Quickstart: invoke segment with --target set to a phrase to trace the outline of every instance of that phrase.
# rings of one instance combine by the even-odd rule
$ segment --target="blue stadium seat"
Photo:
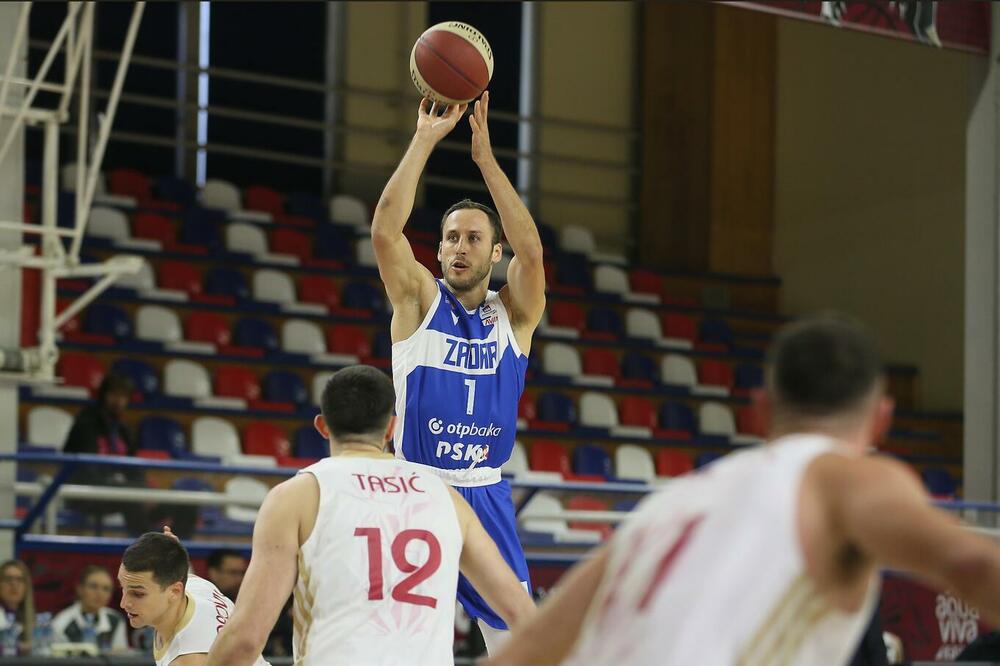
[[[157,180],[154,187],[154,196],[158,199],[177,203],[186,208],[195,205],[197,200],[195,189],[190,182],[184,179],[171,176],[166,176]]]
[[[763,386],[764,382],[764,370],[760,365],[753,363],[739,363],[734,370],[734,385],[736,389],[743,389],[747,390],[757,388]]]
[[[693,434],[696,430],[696,418],[691,408],[683,403],[668,401],[661,406],[659,414],[660,427],[664,429],[687,432]]]
[[[352,229],[339,225],[325,223],[316,229],[313,249],[315,257],[319,259],[337,260],[347,264],[353,263],[355,250],[353,241],[354,233]]]
[[[624,500],[619,500],[612,505],[612,510],[617,511],[629,512],[635,509],[639,501],[635,499],[622,499]]]
[[[184,213],[184,220],[181,226],[179,236],[180,241],[186,244],[195,245],[215,249],[222,248],[222,237],[219,225],[225,222],[226,216],[225,211],[211,210],[199,207],[191,207]]]
[[[617,337],[621,335],[624,329],[622,317],[616,310],[605,307],[592,307],[587,314],[587,328],[588,332],[593,332],[613,335]]]
[[[573,453],[573,469],[576,474],[601,476],[607,479],[613,476],[611,457],[600,447],[594,445],[584,444],[576,447]]]
[[[60,191],[58,195],[57,204],[57,226],[65,228],[74,228],[75,203],[76,195],[72,192]],[[93,238],[89,239],[93,243]]]
[[[536,404],[536,413],[539,420],[546,421],[572,423],[576,423],[576,408],[571,397],[565,394],[557,392],[544,392],[539,395]]]
[[[391,358],[391,349],[392,345],[390,332],[382,327],[375,334],[372,346],[372,356],[375,358]]]
[[[188,451],[187,441],[182,426],[176,421],[168,417],[156,416],[148,416],[142,420],[139,427],[138,444],[140,449],[166,451],[173,457],[179,457]]]
[[[137,391],[145,398],[155,396],[160,393],[160,381],[156,370],[148,363],[139,359],[121,358],[114,362],[111,369],[112,372],[130,377]]]
[[[237,299],[249,299],[251,292],[245,278],[241,272],[233,268],[223,267],[217,267],[210,270],[204,277],[204,290],[206,294],[230,296]]]
[[[702,342],[730,345],[733,340],[733,332],[726,320],[707,318],[701,321],[699,329],[699,337]]]
[[[280,346],[279,338],[273,327],[266,321],[253,318],[243,318],[234,324],[232,335],[233,343],[238,346],[258,347],[268,350],[278,350]]]
[[[932,495],[938,497],[949,497],[954,496],[958,488],[958,482],[946,469],[931,467],[925,469],[920,473],[924,484],[928,492]]]
[[[386,308],[384,295],[383,291],[368,281],[356,280],[344,284],[341,295],[341,305],[347,308],[362,309],[380,313],[384,312]]]
[[[111,336],[118,339],[125,339],[132,338],[134,330],[131,319],[123,309],[113,305],[101,303],[95,303],[87,307],[84,314],[83,329],[89,333]]]
[[[538,222],[535,223],[538,231],[543,248],[552,249],[559,247],[558,238],[558,234],[554,228],[550,225]]]
[[[299,192],[289,193],[285,201],[285,209],[289,214],[293,215],[309,217],[314,219],[318,222],[324,223],[328,222],[328,209],[321,197],[311,194]]]
[[[559,255],[556,259],[555,281],[560,285],[581,288],[585,291],[592,291],[592,276],[588,257],[581,253],[567,252]]]
[[[695,469],[700,468],[711,463],[716,460],[723,457],[722,454],[711,452],[706,452],[698,455],[695,459]]]
[[[216,492],[216,489],[205,480],[193,477],[182,477],[175,480],[171,486],[172,490],[204,492]],[[198,508],[198,514],[201,522],[209,525],[221,521],[223,517],[222,507],[218,506],[203,506]]]
[[[302,426],[296,432],[294,438],[293,446],[294,456],[301,458],[324,458],[329,456],[329,443],[317,432],[313,426]]]
[[[262,380],[262,393],[264,400],[272,402],[291,403],[298,405],[306,404],[309,399],[309,394],[301,378],[295,373],[284,371],[271,371]]]
[[[658,371],[655,361],[650,357],[638,351],[628,351],[622,357],[621,364],[622,378],[632,380],[645,380],[655,384],[658,378]]]

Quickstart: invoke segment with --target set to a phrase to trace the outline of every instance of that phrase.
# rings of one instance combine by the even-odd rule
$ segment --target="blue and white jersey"
[[[443,479],[455,486],[480,486],[500,482],[500,467],[509,459],[515,439],[518,403],[524,387],[524,376],[529,361],[516,342],[508,314],[498,292],[489,291],[484,301],[476,310],[469,313],[439,279],[438,293],[418,329],[408,338],[392,345],[392,363],[397,419],[394,435],[397,458],[436,468]]]

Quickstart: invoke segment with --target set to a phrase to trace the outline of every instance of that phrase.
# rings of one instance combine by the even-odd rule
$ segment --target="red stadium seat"
[[[340,295],[337,286],[332,279],[321,275],[301,275],[297,281],[297,300],[302,303],[311,303],[320,304],[332,309],[340,307]]]
[[[657,295],[661,295],[663,288],[663,284],[661,276],[651,271],[640,269],[635,269],[630,272],[629,277],[630,287],[633,292],[644,293],[651,293]]]
[[[253,185],[246,188],[244,195],[244,207],[249,210],[261,211],[269,213],[273,216],[280,216],[284,211],[284,197],[280,193],[269,187],[261,185]]]
[[[537,418],[537,412],[534,400],[526,393],[522,393],[518,405],[518,417],[530,421]]]
[[[411,244],[415,259],[434,274],[437,275],[441,268],[441,263],[437,257],[437,247],[415,242]]]
[[[256,422],[250,424],[245,428],[243,436],[242,449],[245,454],[273,456],[277,458],[284,458],[291,455],[291,445],[287,434],[283,429],[268,422]]]
[[[182,291],[191,296],[201,295],[202,291],[202,276],[199,270],[192,264],[184,261],[166,260],[159,262],[157,273],[157,283],[160,288],[177,290]]]
[[[152,197],[152,182],[150,178],[133,169],[120,168],[108,172],[108,190],[114,194],[134,197],[141,202],[149,201]]]
[[[257,377],[251,370],[238,366],[223,366],[216,369],[214,394],[218,396],[238,398],[254,402],[260,398],[261,390]]]
[[[765,437],[767,433],[767,429],[765,421],[761,412],[752,405],[747,405],[739,408],[736,415],[737,425],[737,430],[740,434],[753,435],[760,437]]]
[[[169,451],[157,450],[140,449],[136,451],[135,455],[140,458],[158,460],[170,460],[171,458]]]
[[[224,317],[214,312],[208,311],[197,311],[190,314],[185,321],[185,338],[190,341],[211,343],[219,347],[231,345],[231,333],[229,325]]]
[[[657,452],[655,459],[657,475],[668,477],[680,476],[693,470],[694,466],[690,456],[680,451],[664,449]]]
[[[569,457],[565,447],[557,441],[538,440],[531,445],[529,456],[530,469],[537,471],[558,472],[565,477],[572,475]]]
[[[367,331],[357,326],[337,324],[327,330],[327,346],[329,353],[352,354],[362,358],[371,357],[372,347]]]
[[[674,313],[668,313],[663,316],[662,322],[663,334],[666,337],[688,340],[693,343],[697,341],[698,337],[697,323],[695,318],[687,315]]]
[[[85,387],[93,396],[105,375],[105,367],[101,361],[90,355],[79,353],[65,352],[60,355],[56,370],[57,374],[63,378],[68,386]]]
[[[621,425],[653,428],[657,428],[658,424],[656,410],[651,400],[645,397],[631,396],[625,396],[618,405],[619,417],[619,421]]]
[[[731,366],[727,362],[715,359],[703,359],[698,361],[697,366],[697,371],[699,382],[706,385],[721,386],[731,390],[733,386],[733,371]]]
[[[567,327],[578,331],[582,331],[586,330],[586,316],[582,307],[577,303],[566,301],[554,301],[549,303],[548,310],[548,323],[552,326]]]
[[[621,370],[619,361],[614,352],[606,348],[595,347],[583,349],[582,355],[583,373],[589,375],[597,375],[613,377],[616,381],[620,379],[621,375]]]
[[[177,230],[174,222],[168,217],[152,213],[141,212],[135,215],[132,220],[132,233],[133,237],[158,241],[166,248],[173,245],[176,241]]]
[[[593,496],[585,495],[576,495],[569,498],[565,506],[566,509],[573,511],[606,511],[610,508],[605,501]],[[601,523],[577,521],[569,521],[568,526],[573,529],[591,530],[599,532],[604,540],[609,539],[613,531],[613,526],[609,523]]]
[[[302,232],[292,229],[278,228],[271,231],[270,236],[270,248],[271,252],[296,256],[303,262],[313,257],[313,243],[311,238]]]

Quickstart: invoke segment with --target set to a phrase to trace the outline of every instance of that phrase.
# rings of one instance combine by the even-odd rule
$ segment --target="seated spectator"
[[[95,403],[83,408],[76,417],[63,447],[64,453],[133,456],[136,449],[121,419],[129,404],[133,390],[131,378],[110,372],[99,386]],[[135,503],[112,503],[96,500],[75,500],[66,504],[70,508],[94,515],[99,525],[105,514],[120,513],[124,515],[127,530],[130,535],[137,536],[166,523],[171,525],[174,532],[183,538],[189,538],[194,530],[197,508],[189,506],[160,506]],[[73,475],[70,483],[90,485],[146,487],[145,474],[140,468],[82,465]]]
[[[54,642],[85,643],[95,639],[101,652],[125,650],[128,646],[126,637],[125,618],[116,610],[108,607],[113,591],[113,581],[107,570],[100,566],[92,565],[84,569],[76,589],[77,601],[56,615],[52,624]],[[93,638],[88,637],[89,629],[93,629]]]
[[[248,565],[246,558],[238,550],[226,549],[217,549],[209,554],[207,558],[208,574],[207,579],[215,585],[225,595],[231,600],[235,602]]]
[[[30,573],[26,565],[18,560],[9,560],[0,565],[0,611],[0,652],[3,656],[28,655],[31,650],[31,642],[35,621],[35,615],[33,589]]]

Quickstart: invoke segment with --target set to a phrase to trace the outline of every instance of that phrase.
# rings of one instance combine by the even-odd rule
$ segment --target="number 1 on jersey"
[[[467,415],[473,415],[474,411],[474,406],[476,385],[476,381],[473,379],[465,379],[464,382],[468,389],[467,402],[466,411]]]

